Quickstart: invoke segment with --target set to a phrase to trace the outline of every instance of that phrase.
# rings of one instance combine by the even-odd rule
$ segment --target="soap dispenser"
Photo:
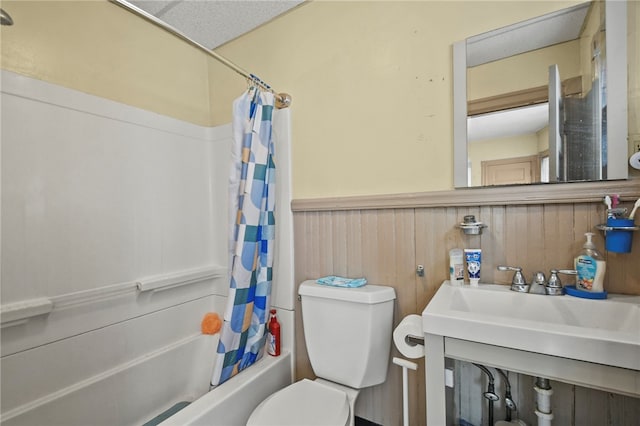
[[[604,292],[603,284],[606,267],[606,263],[604,258],[601,253],[597,250],[595,245],[592,241],[593,233],[585,233],[586,241],[580,254],[575,259],[575,268],[577,272],[577,290],[593,292]]]

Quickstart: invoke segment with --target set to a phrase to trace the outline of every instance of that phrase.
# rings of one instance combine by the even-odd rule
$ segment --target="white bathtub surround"
[[[229,128],[204,128],[8,72],[2,71],[2,163],[3,263],[3,304],[45,296],[49,298],[136,280],[141,278],[197,268],[209,265],[226,266],[225,239],[226,213],[219,210],[227,189],[218,183],[226,180]]]
[[[291,209],[292,194],[291,159],[292,146],[291,133],[291,127],[292,113],[291,108],[273,110],[273,125],[272,129],[275,146],[277,194],[276,201],[276,211],[277,217],[275,254],[274,265],[274,280],[277,284],[272,286],[271,302],[274,307],[291,311],[295,309],[296,297],[295,293],[294,264],[295,259],[294,250],[293,215]]]
[[[2,424],[140,425],[182,400],[192,401],[208,391],[212,362],[217,336],[200,336],[200,322],[206,312],[224,312],[228,286],[226,244],[226,190],[231,133],[230,125],[205,128],[2,70],[2,280],[1,335]],[[284,282],[281,296],[273,299],[283,326],[283,348],[290,352],[293,340],[293,282]],[[276,361],[277,382],[291,382],[292,355]],[[278,371],[284,363],[288,374]],[[243,407],[248,414],[253,407]]]
[[[216,336],[200,335],[198,331],[200,315],[218,303],[211,296],[76,336],[2,358],[3,389],[2,402],[2,425],[56,424],[61,425],[125,425],[142,424],[163,410],[165,405],[184,400],[190,401],[206,393],[208,389],[206,377],[211,370],[210,352],[215,350]],[[162,330],[158,330],[157,324],[163,324]]]
[[[3,379],[15,383],[10,392],[3,392],[3,425],[59,424],[64,425],[141,425],[179,401],[195,401],[179,413],[180,417],[168,419],[165,424],[186,425],[207,418],[207,424],[230,425],[244,425],[252,409],[264,398],[291,382],[290,368],[291,356],[288,352],[277,358],[268,357],[213,392],[209,392],[208,380],[213,366],[212,354],[217,344],[217,336],[203,335],[193,331],[202,311],[210,307],[211,301],[205,298],[79,336],[11,356],[3,359]],[[167,330],[166,334],[151,334],[144,342],[140,340],[121,342],[129,347],[125,360],[117,358],[123,355],[116,345],[109,347],[107,353],[95,353],[94,348],[101,346],[101,342],[124,340],[122,336],[128,333],[141,336],[157,322],[172,323],[175,330]],[[172,341],[182,329],[193,333],[189,337],[176,341]],[[33,374],[24,376],[25,369],[29,369]],[[38,363],[43,358],[51,361],[47,363]]]
[[[150,313],[182,303],[209,295],[215,295],[226,299],[226,269],[218,267],[211,266],[204,268],[197,268],[196,272],[206,271],[206,276],[202,276],[198,279],[193,279],[194,270],[178,271],[171,274],[176,286],[185,285],[180,291],[171,291],[162,296],[155,291],[143,292],[137,290],[141,280],[117,284],[45,298],[37,299],[42,307],[48,307],[46,312],[39,312],[34,309],[29,301],[16,302],[2,305],[2,356],[8,355],[110,325],[129,318]],[[25,318],[15,321],[11,320],[15,314]],[[5,312],[12,314],[5,323]]]

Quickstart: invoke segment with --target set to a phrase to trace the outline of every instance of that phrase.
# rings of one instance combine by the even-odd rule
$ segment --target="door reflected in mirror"
[[[549,118],[548,101],[534,105],[514,108],[469,116],[467,120],[468,138],[468,153],[470,166],[471,186],[482,186],[535,183],[549,180],[548,171],[542,173],[542,159],[549,156],[549,138],[548,134]]]

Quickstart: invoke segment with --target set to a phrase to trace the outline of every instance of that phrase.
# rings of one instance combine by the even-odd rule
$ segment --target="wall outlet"
[[[451,388],[455,387],[454,386],[454,377],[453,370],[451,369],[446,368],[445,371],[445,386]]]

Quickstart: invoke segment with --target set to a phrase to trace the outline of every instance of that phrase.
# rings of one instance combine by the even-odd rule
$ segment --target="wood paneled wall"
[[[366,277],[370,283],[388,285],[396,289],[397,296],[394,318],[394,328],[407,314],[420,314],[444,280],[448,279],[448,251],[452,248],[479,248],[483,249],[481,282],[510,283],[513,274],[496,270],[497,265],[521,266],[528,281],[536,270],[547,272],[553,268],[572,268],[573,260],[583,243],[585,232],[595,232],[595,243],[607,257],[606,290],[613,293],[640,294],[640,232],[634,232],[634,251],[630,254],[604,253],[604,237],[594,226],[605,221],[605,208],[598,196],[587,202],[557,202],[516,205],[498,204],[475,207],[457,206],[455,197],[450,200],[451,207],[441,206],[439,201],[435,206],[398,208],[331,208],[336,202],[328,202],[324,209],[316,201],[313,208],[306,208],[294,202],[295,262],[296,283],[328,275]],[[356,410],[356,415],[386,426],[396,426],[402,423],[402,388],[401,369],[390,362],[387,383],[362,391]],[[424,360],[419,360],[418,372],[410,372],[410,424],[423,424],[425,416]],[[298,304],[296,311],[297,330],[296,334],[297,378],[314,376],[308,360]],[[465,236],[457,226],[468,213],[489,226],[478,236]],[[418,277],[415,272],[417,264],[425,267],[424,277]],[[631,187],[630,194],[637,198],[640,194],[640,185]],[[402,356],[393,347],[391,356]],[[631,195],[623,205],[630,204]]]

